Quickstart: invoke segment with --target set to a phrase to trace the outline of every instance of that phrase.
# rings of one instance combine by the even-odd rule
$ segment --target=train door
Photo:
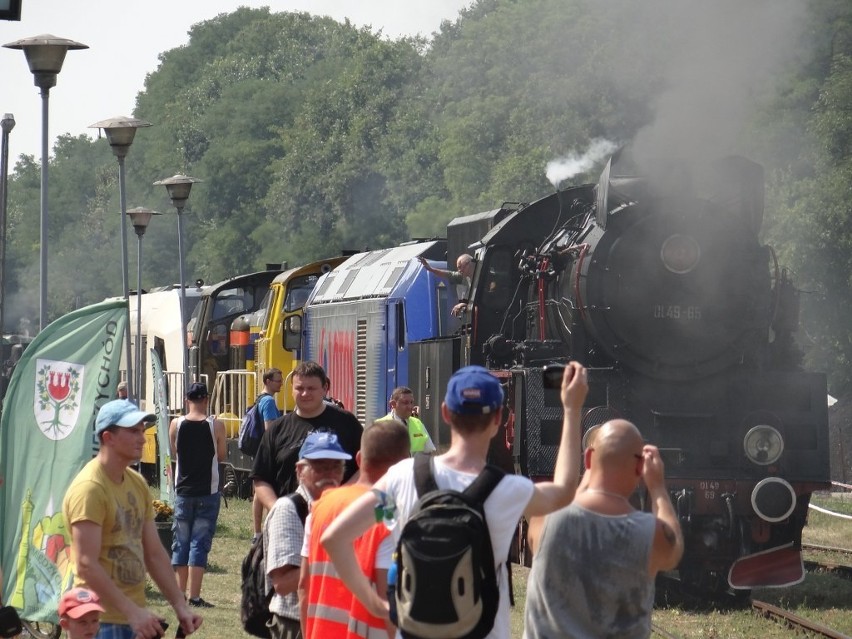
[[[385,393],[385,398],[377,397],[377,403],[383,399],[387,402],[391,393],[395,387],[402,385],[408,385],[408,377],[407,362],[405,363],[406,334],[404,312],[405,308],[403,300],[389,300],[386,306],[386,343]]]
[[[272,365],[282,370],[286,377],[302,359],[302,349],[301,338],[305,304],[320,276],[317,272],[291,278],[286,284],[286,289],[281,300],[281,305],[271,338],[270,351],[272,355]],[[291,393],[285,387],[277,398],[279,406],[282,410],[291,410],[296,408]]]

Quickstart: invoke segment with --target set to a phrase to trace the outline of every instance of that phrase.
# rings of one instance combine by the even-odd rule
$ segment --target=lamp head
[[[202,182],[201,179],[180,174],[155,182],[154,185],[161,185],[165,186],[174,206],[178,209],[178,213],[183,209],[188,198],[193,184],[197,182]]]
[[[140,240],[145,233],[151,220],[154,215],[161,215],[161,213],[144,207],[136,207],[127,211],[127,214],[130,218],[135,231]]]
[[[140,119],[124,116],[120,116],[97,122],[88,127],[91,128],[103,129],[113,152],[116,157],[121,158],[125,157],[134,139],[137,128],[150,127],[151,123]]]
[[[34,84],[43,90],[48,90],[56,85],[56,77],[61,70],[67,51],[71,50],[88,49],[87,45],[71,40],[54,36],[49,33],[23,39],[2,45],[6,48],[23,50],[31,72],[34,74]]]

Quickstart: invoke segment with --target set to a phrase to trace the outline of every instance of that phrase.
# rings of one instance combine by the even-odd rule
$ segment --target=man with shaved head
[[[533,541],[536,553],[529,580],[525,613],[525,639],[538,639],[557,636],[567,638],[615,637],[633,639],[650,637],[655,577],[658,571],[675,569],[683,553],[683,537],[665,485],[664,466],[657,447],[645,444],[637,428],[629,421],[618,419],[603,424],[584,453],[586,474],[573,504],[548,516]],[[628,499],[643,480],[651,503],[651,513],[637,511]]]

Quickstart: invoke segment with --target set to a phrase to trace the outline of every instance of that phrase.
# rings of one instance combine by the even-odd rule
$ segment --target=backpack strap
[[[505,472],[499,468],[491,464],[486,464],[483,470],[471,484],[465,489],[464,494],[474,500],[482,506],[487,498],[496,487],[505,475]]]
[[[484,507],[484,502],[500,482],[506,473],[503,470],[492,464],[486,464],[483,470],[470,486],[463,492],[474,500],[482,507]],[[511,607],[515,606],[510,557],[507,557],[505,564],[507,574],[509,597],[509,602]],[[498,567],[502,567],[502,562]]]
[[[487,463],[483,470],[471,484],[464,490],[464,494],[474,500],[481,506],[505,475],[504,471],[493,465]],[[430,492],[439,490],[433,474],[433,456],[423,452],[414,454],[414,470],[415,486],[418,499]]]
[[[253,409],[257,409],[258,413],[259,411],[259,404],[261,399],[265,396],[270,395],[264,391],[258,395],[254,403],[249,408],[249,410]]]
[[[304,526],[309,509],[308,504],[304,497],[298,493],[291,493],[288,497],[295,505],[298,515],[303,525]]]
[[[414,457],[414,472],[415,486],[418,499],[430,492],[439,490],[434,478],[432,466],[432,455],[421,452],[417,452]]]

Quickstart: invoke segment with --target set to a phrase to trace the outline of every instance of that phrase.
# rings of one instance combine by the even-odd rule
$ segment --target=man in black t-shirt
[[[360,449],[360,443],[363,427],[353,414],[323,402],[328,383],[324,369],[315,362],[308,361],[300,364],[293,373],[292,387],[296,410],[273,422],[264,434],[254,461],[252,476],[256,496],[268,511],[278,498],[294,492],[298,486],[296,467],[301,446],[309,432],[326,430],[335,433],[342,448],[353,457],[346,464],[344,483],[356,473],[355,455]]]
[[[169,429],[170,448],[172,459],[176,460],[175,479],[175,522],[172,547],[172,564],[182,591],[189,594],[188,602],[190,606],[208,608],[214,606],[200,597],[202,580],[207,566],[207,560],[216,528],[221,499],[219,488],[219,464],[225,460],[227,450],[225,427],[220,420],[209,417],[209,395],[205,383],[196,382],[191,384],[186,394],[187,415],[172,420]]]

